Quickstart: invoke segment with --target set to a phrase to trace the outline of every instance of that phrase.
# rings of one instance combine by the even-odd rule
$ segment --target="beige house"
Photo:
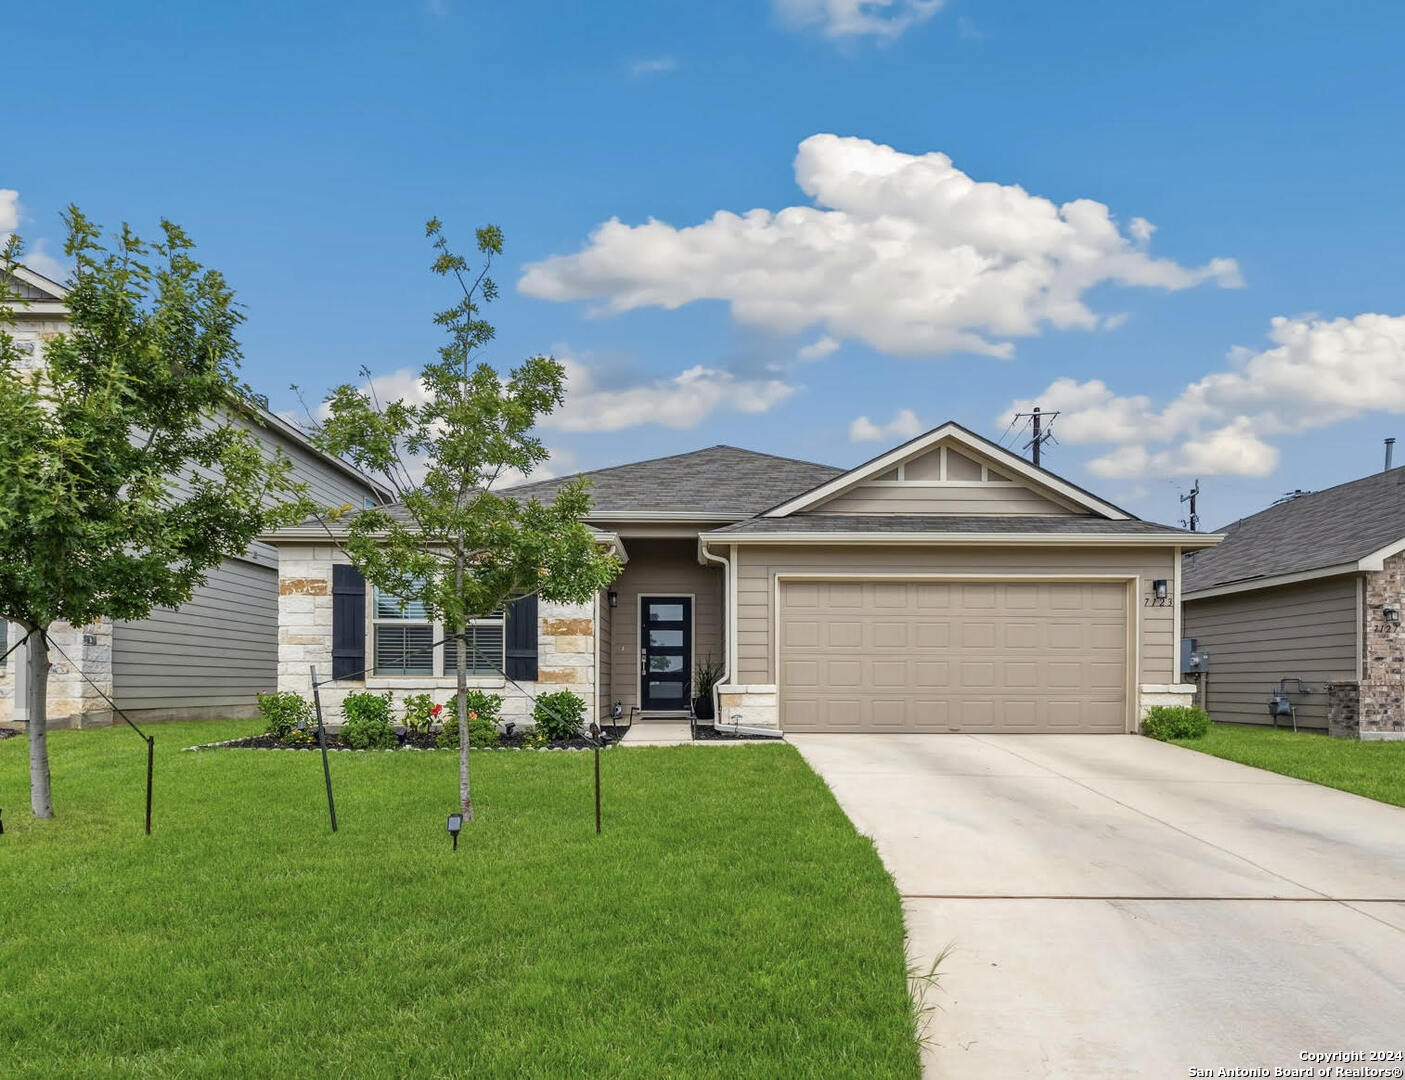
[[[505,696],[507,719],[526,716],[529,695],[563,686],[574,688],[602,718],[616,706],[647,719],[676,717],[687,710],[695,669],[710,660],[724,669],[715,699],[718,723],[759,732],[1131,732],[1150,704],[1188,702],[1193,687],[1181,684],[1178,671],[1180,565],[1183,551],[1217,544],[1219,538],[1148,523],[952,422],[848,471],[724,446],[591,472],[592,525],[626,560],[620,577],[588,604],[557,608],[527,602],[475,627],[473,684]],[[280,588],[280,687],[307,693],[312,665],[349,676],[323,693],[333,701],[353,688],[451,694],[453,666],[434,645],[441,628],[367,587],[324,533],[310,528],[278,533]],[[561,479],[514,488],[522,496],[550,499]]]
[[[1366,740],[1405,739],[1405,635],[1400,618],[1405,605],[1405,469],[1393,469],[1280,503],[1226,527],[1223,545],[1185,557],[1184,632],[1208,658],[1208,670],[1202,675],[1205,706],[1215,720],[1262,724],[1275,722],[1268,709],[1270,697],[1282,694],[1294,714],[1277,722]]]

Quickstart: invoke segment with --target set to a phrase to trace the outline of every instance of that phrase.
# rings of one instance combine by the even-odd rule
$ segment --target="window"
[[[375,589],[373,609],[374,645],[374,671],[376,675],[434,675],[434,656],[435,628],[420,601],[402,599]]]
[[[379,676],[396,675],[453,676],[457,674],[457,645],[443,631],[440,624],[430,619],[421,601],[403,599],[376,589],[372,606],[374,662],[374,673]],[[505,652],[505,612],[499,611],[487,617],[470,621],[467,631],[467,674],[471,676],[500,676],[503,671]],[[437,649],[433,645],[442,639],[445,643]]]

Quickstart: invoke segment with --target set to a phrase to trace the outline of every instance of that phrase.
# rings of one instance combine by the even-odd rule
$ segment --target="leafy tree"
[[[76,266],[68,296],[70,331],[46,344],[41,365],[25,365],[15,340],[2,326],[15,320],[8,287],[0,294],[0,614],[25,630],[31,805],[36,817],[53,817],[46,734],[51,625],[61,620],[77,627],[103,618],[126,620],[147,617],[155,606],[181,606],[224,557],[242,554],[255,535],[306,513],[287,475],[291,464],[280,455],[268,460],[254,435],[230,418],[239,409],[247,410],[248,389],[236,380],[240,351],[234,333],[242,318],[223,276],[195,262],[192,242],[178,226],[163,220],[160,241],[145,243],[126,226],[109,243],[75,206],[64,214],[68,232],[65,250]],[[0,282],[23,255],[19,240],[13,237],[0,257]]]
[[[493,490],[508,477],[531,474],[549,455],[533,431],[537,421],[564,403],[564,366],[548,356],[533,356],[504,376],[478,356],[493,338],[495,328],[480,316],[480,304],[494,300],[498,290],[487,272],[504,245],[501,230],[491,225],[477,230],[477,248],[482,260],[475,275],[466,259],[451,251],[435,218],[425,228],[436,253],[432,271],[456,281],[462,299],[435,317],[448,339],[420,372],[421,399],[381,402],[371,387],[339,386],[331,393],[318,437],[323,448],[389,480],[399,497],[396,508],[361,510],[349,518],[342,546],[369,582],[392,595],[419,600],[455,637],[461,809],[472,821],[467,706],[467,627],[470,619],[489,615],[514,597],[532,594],[557,602],[585,602],[619,574],[618,559],[602,550],[582,519],[590,507],[584,483],[563,484],[550,504],[515,498]]]

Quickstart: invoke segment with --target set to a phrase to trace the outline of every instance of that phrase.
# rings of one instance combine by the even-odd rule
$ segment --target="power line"
[[[1031,421],[1032,436],[1022,449],[1031,450],[1031,460],[1036,467],[1041,467],[1042,448],[1045,442],[1057,442],[1053,435],[1053,421],[1061,411],[1044,412],[1037,404],[1030,413],[1015,413],[1015,420],[1027,418]],[[1048,427],[1044,427],[1044,421],[1048,421]]]

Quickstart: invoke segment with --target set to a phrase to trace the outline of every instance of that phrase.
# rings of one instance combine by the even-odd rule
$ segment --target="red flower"
[[[431,711],[431,716],[437,719],[443,710],[443,704],[435,704]]]

